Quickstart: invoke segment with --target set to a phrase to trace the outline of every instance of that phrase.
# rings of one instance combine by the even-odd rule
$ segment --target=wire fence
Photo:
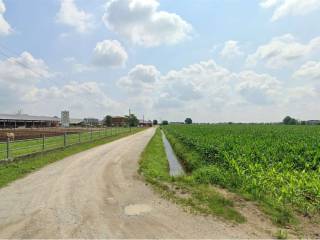
[[[100,130],[92,130],[84,132],[74,133],[64,133],[63,135],[51,137],[47,137],[44,135],[40,138],[36,138],[21,140],[14,141],[8,138],[6,142],[0,142],[0,161],[5,161],[12,160],[19,157],[27,156],[32,154],[39,153],[56,149],[63,148],[73,145],[82,143],[89,142],[100,139],[121,134],[121,133],[130,132],[132,128],[105,128]]]

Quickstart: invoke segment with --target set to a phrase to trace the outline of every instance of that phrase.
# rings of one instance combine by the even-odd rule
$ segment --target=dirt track
[[[154,133],[154,129],[150,129],[119,140],[75,155],[50,165],[0,190],[0,238],[234,238],[257,237],[252,231],[248,231],[242,226],[233,226],[211,217],[194,216],[183,211],[180,207],[162,199],[149,188],[139,177],[137,173],[139,156]],[[258,237],[270,237],[265,234]]]

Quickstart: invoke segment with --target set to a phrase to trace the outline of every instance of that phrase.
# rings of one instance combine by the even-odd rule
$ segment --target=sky
[[[58,116],[62,110],[69,110],[71,118],[95,117],[100,119],[107,115],[126,115],[129,108],[140,118],[176,121],[182,121],[189,116],[196,122],[265,122],[280,121],[287,115],[303,120],[320,118],[320,0],[129,0],[0,0],[0,112],[13,114],[21,111],[26,114]]]

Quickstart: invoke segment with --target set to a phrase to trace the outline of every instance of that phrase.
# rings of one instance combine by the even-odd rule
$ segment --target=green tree
[[[283,120],[283,124],[288,125],[297,125],[299,123],[298,120],[295,119],[290,117],[291,116],[286,116]]]
[[[167,120],[163,120],[162,123],[162,125],[168,125],[169,124]]]
[[[103,124],[104,123],[105,126],[110,127],[112,126],[112,116],[108,115],[104,118]]]
[[[291,117],[290,116],[286,116],[283,120],[283,124],[288,125],[289,125],[289,124],[291,121]]]
[[[137,117],[133,114],[130,114],[130,116],[126,116],[128,125],[131,127],[137,127],[139,125],[139,121]]]
[[[190,118],[186,118],[185,120],[185,124],[192,124],[192,119]]]
[[[153,120],[153,125],[158,125],[158,121],[157,120]]]

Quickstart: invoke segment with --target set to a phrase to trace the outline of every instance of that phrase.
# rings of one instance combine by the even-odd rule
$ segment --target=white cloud
[[[109,68],[124,67],[128,59],[128,55],[125,49],[118,40],[105,40],[104,41],[98,42],[93,50],[92,58],[90,62],[84,64],[79,62],[73,57],[67,57],[63,59],[65,63],[67,63],[73,72],[78,73],[88,72],[97,70],[97,68]]]
[[[259,74],[252,71],[247,71],[238,73],[234,73],[225,68],[220,66],[213,61],[209,60],[194,64],[188,66],[179,70],[173,70],[161,76],[154,66],[147,66],[141,65],[131,70],[128,75],[120,79],[118,84],[121,89],[129,90],[131,94],[128,99],[131,105],[135,109],[139,108],[143,112],[168,115],[173,119],[180,117],[184,117],[188,113],[200,118],[205,116],[212,118],[213,115],[219,115],[220,117],[224,114],[231,113],[244,106],[252,109],[269,106],[276,104],[281,100],[280,96],[283,89],[282,84],[276,78],[266,74]],[[148,67],[151,71],[143,71]]]
[[[162,119],[177,120],[184,120],[186,116],[190,116],[196,121],[241,121],[248,122],[261,121],[265,122],[272,121],[280,121],[287,113],[297,117],[308,118],[313,118],[314,112],[319,109],[317,102],[317,97],[319,97],[319,89],[312,85],[291,87],[287,85],[286,81],[281,81],[272,75],[259,73],[252,71],[233,72],[217,64],[213,61],[209,60],[190,65],[178,70],[172,70],[149,81],[141,81],[139,77],[134,81],[130,81],[129,85],[118,85],[122,89],[129,86],[136,90],[124,101],[136,111],[140,113],[146,113]],[[124,79],[128,80],[128,75]]]
[[[89,31],[89,30],[93,28],[94,24],[93,23],[93,17],[91,14],[87,13],[84,11],[79,9],[76,5],[74,0],[61,0],[60,10],[57,14],[56,18],[57,22],[75,28],[76,31],[80,33],[84,33]]]
[[[36,107],[38,112],[46,112],[48,108],[53,112],[59,113],[63,109],[68,109],[74,117],[75,113],[79,117],[94,117],[98,115],[102,118],[106,113],[113,113],[124,107],[121,104],[116,102],[106,95],[102,88],[98,83],[93,81],[81,82],[72,81],[59,87],[55,86],[46,88],[33,87],[28,93],[23,96],[23,100],[27,109],[31,106]]]
[[[294,38],[291,34],[287,34],[282,36],[273,38],[270,42],[266,44],[259,47],[256,52],[248,56],[247,61],[247,66],[255,66],[260,61],[264,62],[267,67],[275,69],[280,68],[286,66],[295,61],[312,54],[316,51],[320,51],[320,37],[312,39],[309,43],[305,44],[298,42],[296,38]]]
[[[187,38],[192,30],[192,26],[178,15],[176,14],[158,10],[159,4],[158,0],[110,0],[106,5],[106,11],[103,17],[103,20],[107,28],[127,38],[134,43],[146,47],[152,47],[164,44],[175,44]]]
[[[320,80],[320,62],[310,61],[300,67],[293,75],[294,78],[299,78],[315,80]]]
[[[247,102],[257,105],[263,105],[275,103],[280,94],[281,90],[281,85],[280,81],[273,77],[267,74],[258,74],[252,71],[245,71],[236,75],[237,80],[240,83],[236,86],[236,90],[244,97]]]
[[[242,56],[244,53],[241,51],[237,41],[231,40],[226,42],[225,42],[224,46],[220,53],[220,56],[224,58],[231,59],[229,58],[234,58],[240,56]]]
[[[320,1],[318,0],[261,0],[261,4],[260,5],[264,8],[275,8],[271,21],[276,21],[284,17],[289,15],[294,16],[301,16],[317,10],[320,9]]]
[[[42,80],[57,76],[50,72],[44,60],[35,58],[29,52],[23,52],[18,58],[9,58],[0,62],[0,112],[15,111],[22,108],[24,112],[32,114],[58,115],[62,109],[69,109],[74,117],[93,117],[97,116],[101,117],[108,113],[113,114],[118,114],[120,109],[125,109],[123,105],[111,99],[106,93],[102,85],[94,81],[87,81],[81,82],[73,81],[56,85],[52,83],[48,87]],[[73,58],[66,58],[65,62],[73,63],[76,60]]]
[[[63,59],[65,63],[66,63],[70,65],[73,72],[77,73],[81,73],[86,72],[93,71],[96,69],[92,66],[83,64],[77,62],[77,60],[73,57],[67,57]]]
[[[124,66],[128,58],[128,55],[124,48],[119,41],[115,40],[105,40],[97,43],[93,53],[93,65],[101,67],[119,67]]]
[[[9,23],[5,20],[4,15],[4,14],[6,10],[5,4],[4,4],[3,0],[0,0],[0,35],[9,35],[12,31],[12,29]]]
[[[174,101],[180,101],[185,102],[197,99],[205,98],[203,97],[208,96],[213,96],[227,86],[230,81],[232,75],[230,71],[218,65],[214,61],[210,60],[209,61],[205,61],[185,67],[180,70],[174,70],[169,72],[161,78],[163,86],[162,88],[163,96]]]
[[[34,58],[31,54],[27,52],[23,52],[19,57],[14,58],[14,57],[6,59],[7,60],[0,61],[0,102],[3,104],[0,104],[0,111],[4,111],[13,107],[17,107],[17,105],[23,104],[23,96],[29,92],[41,79],[48,78],[52,76],[46,64],[42,59],[38,59]]]
[[[31,54],[27,52],[23,52],[20,56],[16,58],[12,57],[0,62],[0,82],[11,85],[16,84],[27,85],[33,82],[35,82],[42,78],[46,78],[50,76],[50,74],[47,66],[43,60],[34,58]]]
[[[127,76],[121,78],[118,82],[118,86],[119,86],[127,91],[127,92],[132,93],[141,93],[145,94],[147,92],[153,91],[158,83],[158,82],[160,75],[160,73],[155,66],[149,65],[136,65],[135,67],[130,70]]]

